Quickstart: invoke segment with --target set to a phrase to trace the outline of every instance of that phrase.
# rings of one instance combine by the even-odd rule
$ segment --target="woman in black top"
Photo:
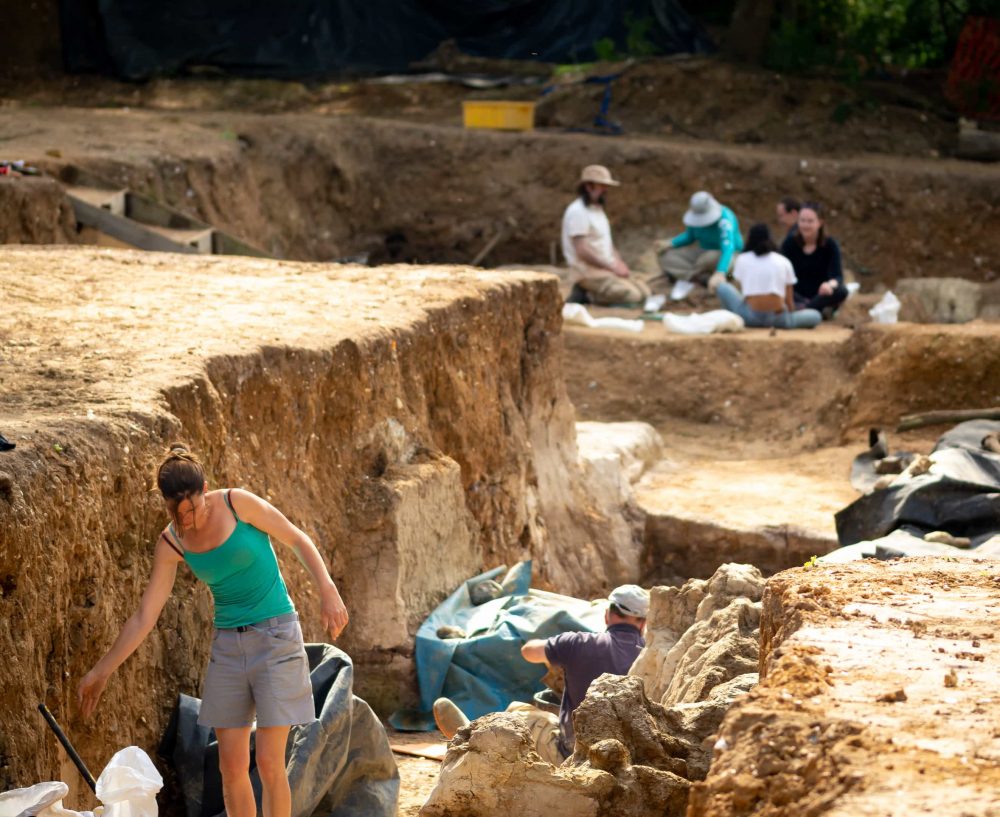
[[[830,319],[837,308],[846,299],[848,292],[844,285],[840,249],[836,241],[826,235],[822,209],[817,203],[807,202],[802,205],[799,213],[798,228],[795,233],[788,235],[782,244],[780,252],[791,261],[797,280],[793,290],[797,309],[808,308],[820,311],[825,319]]]

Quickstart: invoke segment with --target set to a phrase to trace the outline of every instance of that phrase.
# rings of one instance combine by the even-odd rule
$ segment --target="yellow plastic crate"
[[[464,127],[469,128],[526,131],[534,128],[535,102],[489,101],[464,101],[463,105]]]

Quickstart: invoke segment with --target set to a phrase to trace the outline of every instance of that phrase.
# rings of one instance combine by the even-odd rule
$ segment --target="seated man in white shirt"
[[[597,164],[583,168],[578,187],[578,196],[565,210],[562,222],[561,242],[563,254],[571,271],[571,283],[586,292],[587,302],[600,305],[623,304],[641,304],[651,294],[648,285],[633,276],[613,244],[611,229],[604,207],[605,197],[609,188],[619,186],[619,182],[613,179],[608,169]]]
[[[790,261],[776,251],[767,226],[763,224],[755,224],[750,230],[746,243],[747,251],[737,257],[733,270],[733,277],[739,285],[739,289],[729,283],[720,283],[716,292],[723,306],[729,311],[741,316],[748,327],[771,327],[788,329],[813,328],[822,321],[822,315],[814,309],[795,309],[793,290],[796,277]]]

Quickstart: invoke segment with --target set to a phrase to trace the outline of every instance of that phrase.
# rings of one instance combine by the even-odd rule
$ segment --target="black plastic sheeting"
[[[65,67],[68,71],[109,73],[131,81],[176,74],[197,66],[211,66],[231,75],[282,78],[318,78],[343,74],[374,74],[406,71],[410,64],[425,57],[445,40],[454,39],[462,52],[472,56],[536,60],[559,63],[594,60],[594,44],[608,36],[623,50],[636,20],[646,23],[645,40],[663,54],[683,52],[700,53],[714,49],[710,38],[676,0],[380,0],[307,0],[286,4],[265,0],[60,0],[60,19]]]
[[[306,644],[317,722],[292,728],[289,739],[288,772],[292,795],[291,817],[396,817],[400,779],[384,728],[367,703],[352,694],[353,666],[347,654],[327,644]],[[201,700],[182,694],[160,747],[160,755],[171,761],[180,783],[187,817],[225,817],[221,778],[218,766],[218,745],[211,729],[197,725]],[[251,780],[259,804],[261,786],[251,753]]]
[[[940,437],[931,455],[934,464],[930,472],[863,496],[835,515],[838,539],[842,546],[882,538],[899,528],[919,536],[933,531],[946,531],[952,535],[971,538],[973,548],[1000,532],[1000,455],[985,449],[981,443],[986,436],[1000,432],[1000,422],[977,420],[962,423]],[[855,460],[854,472],[864,467],[875,468],[871,453],[867,452]]]

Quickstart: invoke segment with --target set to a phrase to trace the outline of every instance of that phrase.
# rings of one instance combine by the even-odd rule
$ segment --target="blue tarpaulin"
[[[493,569],[468,580],[432,612],[419,629],[416,638],[416,663],[420,694],[421,715],[395,713],[389,721],[397,729],[429,730],[434,728],[431,711],[434,700],[442,696],[450,698],[470,719],[505,709],[513,701],[531,701],[533,694],[543,688],[544,665],[527,663],[520,655],[520,647],[531,638],[549,638],[562,632],[595,632],[603,629],[606,605],[601,602],[590,602],[530,588],[532,562],[526,561],[515,566],[503,577],[504,567]],[[477,606],[472,603],[470,589],[484,580],[501,580],[509,594]],[[437,636],[438,629],[446,625],[457,627],[467,633],[465,638],[442,639]]]

